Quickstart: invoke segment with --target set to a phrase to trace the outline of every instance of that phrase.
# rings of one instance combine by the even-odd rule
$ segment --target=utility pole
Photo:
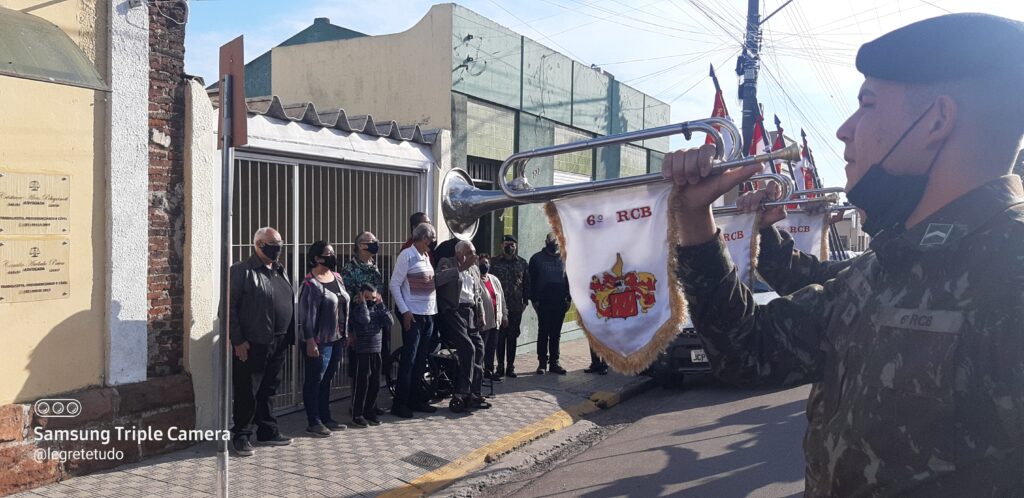
[[[744,152],[748,151],[751,142],[755,119],[758,114],[757,99],[757,80],[759,68],[759,57],[761,37],[759,5],[760,0],[748,0],[748,12],[744,48],[738,59],[736,70],[738,76],[742,76],[743,80],[739,88],[738,95],[743,102],[742,126],[743,148]]]
[[[757,100],[757,82],[760,65],[760,53],[762,37],[761,26],[781,10],[794,1],[788,0],[763,19],[760,18],[759,8],[760,0],[748,0],[748,12],[744,48],[737,61],[736,71],[737,75],[743,77],[738,93],[739,98],[743,100],[743,119],[742,124],[743,152],[749,151],[755,122],[760,113]]]

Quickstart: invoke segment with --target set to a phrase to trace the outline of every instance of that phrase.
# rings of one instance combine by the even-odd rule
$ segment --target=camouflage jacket
[[[890,495],[937,496],[1024,496],[1024,230],[1024,189],[1019,178],[1007,176],[989,183],[952,202],[912,229],[879,233],[869,250],[822,284],[811,284],[765,305],[756,306],[749,291],[737,281],[734,268],[720,239],[702,245],[677,248],[678,268],[694,321],[717,376],[736,383],[787,385],[814,383],[807,406],[808,428],[804,440],[806,459],[806,493],[811,496]]]
[[[510,260],[506,259],[502,254],[491,259],[491,274],[497,277],[501,284],[509,313],[514,314],[521,314],[525,309],[528,302],[531,283],[529,273],[528,263],[522,257],[516,256]]]
[[[789,234],[778,230],[773,226],[761,230],[759,238],[759,250],[757,262],[757,272],[774,291],[781,295],[789,294],[811,284],[822,284],[835,277],[839,272],[852,264],[852,259],[841,261],[821,261],[815,256],[796,250],[794,242]]]
[[[383,298],[387,297],[386,287],[384,285],[381,272],[372,259],[365,263],[360,261],[353,256],[342,268],[340,272],[346,287],[351,293],[358,293],[360,286],[364,283],[370,283],[376,288]]]

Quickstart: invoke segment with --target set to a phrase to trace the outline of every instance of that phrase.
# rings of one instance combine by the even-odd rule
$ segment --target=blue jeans
[[[344,352],[341,340],[332,343],[319,345],[320,357],[312,358],[305,354],[304,347],[302,353],[305,365],[305,375],[303,389],[303,399],[309,427],[332,420],[329,409],[330,386]]]
[[[431,348],[431,339],[433,332],[434,324],[433,315],[414,315],[412,325],[409,330],[403,330],[403,351],[399,368],[398,381],[394,406],[410,408],[427,401],[422,399],[418,380],[423,378],[426,367],[426,360]]]

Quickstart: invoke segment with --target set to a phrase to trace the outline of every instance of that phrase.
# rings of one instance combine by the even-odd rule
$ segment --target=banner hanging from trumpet
[[[787,213],[787,217],[775,225],[780,232],[787,232],[793,240],[795,249],[817,257],[822,261],[827,260],[829,252],[828,239],[825,234],[828,229],[829,212],[814,214],[796,211]]]
[[[759,234],[757,228],[759,212],[724,215],[715,215],[715,222],[721,232],[721,236],[724,240],[730,256],[737,269],[738,280],[749,287],[753,287],[759,242]]]
[[[572,298],[577,310],[577,320],[585,332],[593,349],[616,371],[633,374],[643,371],[682,329],[686,319],[685,302],[681,287],[676,281],[674,249],[679,242],[671,207],[672,185],[667,183],[658,183],[555,200],[547,203],[544,207],[561,246]]]

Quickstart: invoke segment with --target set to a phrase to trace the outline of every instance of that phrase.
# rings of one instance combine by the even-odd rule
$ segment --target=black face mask
[[[479,264],[479,269],[482,275],[487,275],[485,274],[489,273],[490,268],[490,264],[488,263],[483,263]]]
[[[377,254],[379,251],[379,243],[377,242],[367,243],[366,251],[372,254]]]
[[[275,245],[263,244],[261,250],[265,256],[272,261],[276,261],[278,258],[283,247],[279,245]]]
[[[883,230],[895,228],[900,231],[905,227],[905,223],[916,208],[922,198],[927,185],[930,172],[946,142],[941,145],[928,168],[923,174],[898,176],[888,173],[883,166],[886,159],[895,151],[898,146],[931,110],[933,103],[899,138],[882,160],[872,166],[847,194],[848,201],[865,211],[866,219],[862,227],[864,232],[874,237]]]
[[[337,267],[337,256],[332,254],[333,255],[320,256],[324,260],[321,264],[330,270],[334,271]]]
[[[503,252],[507,255],[513,255],[515,252],[515,248],[512,246],[506,246],[503,248]]]

